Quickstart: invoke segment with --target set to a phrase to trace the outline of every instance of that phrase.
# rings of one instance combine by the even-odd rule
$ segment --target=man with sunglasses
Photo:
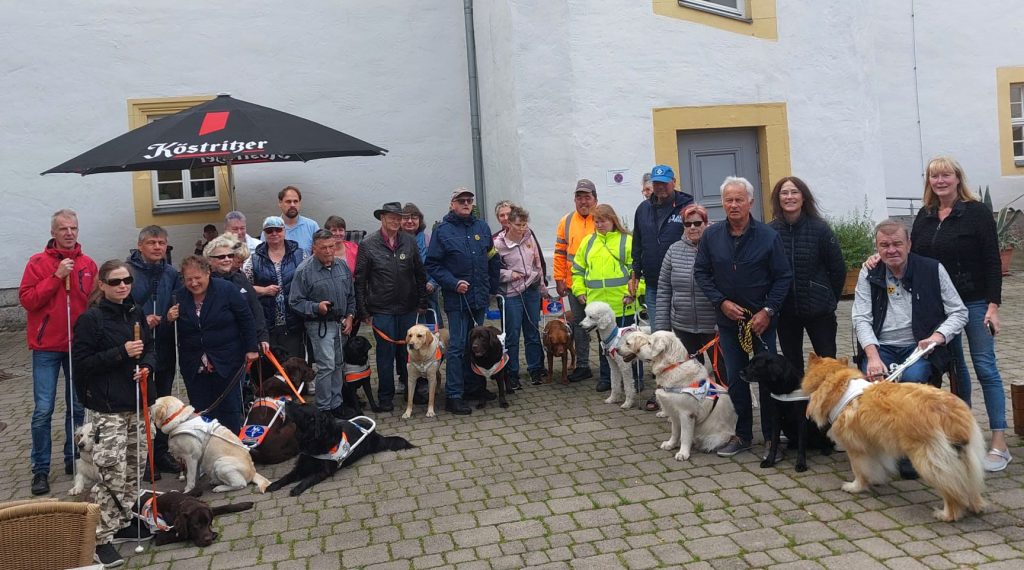
[[[675,189],[675,173],[669,165],[657,165],[651,171],[650,180],[653,190],[652,195],[637,207],[634,218],[632,250],[633,266],[628,289],[630,295],[635,295],[638,287],[639,279],[644,278],[646,286],[646,305],[648,313],[648,320],[652,323],[656,321],[657,289],[661,266],[667,251],[671,245],[683,238],[682,210],[693,201],[693,196]]]
[[[490,399],[494,396],[487,391],[482,376],[471,374],[468,360],[464,356],[469,331],[473,326],[483,323],[490,296],[497,293],[499,282],[500,259],[493,245],[492,234],[487,224],[473,215],[474,194],[465,188],[458,188],[453,191],[450,206],[451,210],[435,230],[429,245],[425,265],[427,271],[443,290],[444,307],[449,323],[450,340],[446,360],[446,410],[456,415],[469,415],[472,409],[464,402],[464,397],[477,400]]]
[[[141,230],[138,237],[137,249],[131,250],[127,263],[134,284],[131,289],[131,297],[146,317],[148,328],[155,341],[156,366],[153,372],[157,397],[171,395],[176,369],[176,350],[173,323],[166,318],[167,313],[173,305],[172,293],[182,285],[178,271],[166,261],[167,231],[158,225],[150,225]],[[157,471],[179,473],[178,462],[169,455],[167,435],[157,430],[154,441],[154,454]]]
[[[71,340],[69,334],[79,316],[84,312],[98,272],[96,263],[83,253],[77,240],[79,232],[77,213],[69,209],[60,209],[52,215],[50,239],[43,251],[32,256],[27,263],[19,289],[19,302],[27,311],[27,341],[32,354],[32,368],[34,405],[31,427],[32,442],[30,464],[33,475],[31,491],[35,496],[49,493],[48,479],[51,453],[51,427],[60,369],[64,369],[66,406],[65,419],[66,437],[64,451],[65,474],[73,474],[75,457],[73,441],[72,409],[75,427],[83,424],[84,409],[72,393],[69,356]]]

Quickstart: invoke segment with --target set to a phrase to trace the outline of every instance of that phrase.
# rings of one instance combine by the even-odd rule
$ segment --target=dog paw
[[[604,403],[609,404],[613,404],[615,403],[615,399],[613,397],[609,397],[604,400]]]
[[[808,466],[804,463],[798,463],[795,467],[796,472],[804,472],[808,470]]]
[[[664,411],[659,411],[654,415],[659,418],[666,418],[668,417],[666,412]]]
[[[620,408],[625,409],[630,409],[636,406],[635,401],[627,399],[620,407]]]
[[[211,489],[213,492],[220,493],[231,491],[236,489],[234,487],[227,485],[217,485]]]
[[[509,407],[509,403],[507,402],[501,402],[500,405],[501,408],[507,408]]]
[[[403,420],[404,419],[408,419],[411,418],[412,414],[411,411],[407,411],[401,416]]]
[[[669,440],[662,442],[659,446],[660,449],[665,450],[669,450],[675,447],[675,442],[671,441],[672,440]]]
[[[957,518],[950,514],[946,508],[941,509],[937,509],[933,511],[933,515],[937,520],[945,522],[955,522]]]
[[[434,410],[433,409],[429,409],[426,414],[426,417],[430,418],[434,418],[436,415]]]
[[[843,484],[841,488],[844,491],[849,493],[856,494],[864,491],[864,488],[858,483],[856,481],[852,482],[848,482]]]
[[[67,494],[70,496],[76,496],[82,493],[83,489],[78,487],[74,487],[69,490]]]
[[[685,461],[689,459],[689,452],[679,451],[674,456],[675,460],[680,461]]]
[[[775,462],[768,459],[764,459],[760,464],[761,469],[762,468],[769,468],[774,466]]]

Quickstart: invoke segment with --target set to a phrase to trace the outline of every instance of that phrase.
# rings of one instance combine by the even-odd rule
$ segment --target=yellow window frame
[[[654,13],[658,15],[708,26],[730,32],[776,42],[778,38],[777,23],[777,11],[776,0],[747,0],[747,17],[743,19],[718,14],[695,7],[680,5],[678,0],[652,0]]]

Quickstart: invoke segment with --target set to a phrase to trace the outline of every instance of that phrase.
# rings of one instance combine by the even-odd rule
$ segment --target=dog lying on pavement
[[[158,494],[156,500],[156,512],[158,519],[153,521],[152,493],[147,491],[142,492],[143,507],[141,517],[153,532],[154,544],[160,546],[177,542],[190,541],[196,546],[205,547],[213,543],[219,535],[212,529],[212,521],[218,515],[245,511],[253,508],[254,502],[244,502],[220,505],[212,507],[198,498],[203,494],[197,490],[187,493],[174,491]]]
[[[285,412],[286,398],[258,398],[250,408],[239,436],[242,443],[249,447],[249,452],[256,464],[276,464],[294,457],[298,452],[298,443],[295,436],[296,428]]]

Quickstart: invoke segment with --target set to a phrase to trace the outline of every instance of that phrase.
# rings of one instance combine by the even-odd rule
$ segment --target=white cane
[[[75,393],[73,379],[72,338],[71,315],[71,280],[69,274],[65,277],[67,324],[68,354],[67,383],[70,396],[68,401],[70,422],[71,426],[71,433],[65,436],[73,438],[75,431]],[[77,476],[77,464],[74,446],[72,446],[72,474]]]
[[[141,455],[140,413],[140,386],[136,380],[136,453],[137,457],[136,466],[136,481],[137,485],[136,498],[137,509],[140,514],[142,513],[141,496],[141,465],[140,461]],[[144,551],[141,541],[141,530],[142,518],[140,515],[137,519],[137,545],[135,549],[136,554]],[[141,340],[141,329],[140,325],[137,321],[133,327],[134,336],[135,341]],[[135,368],[136,377],[140,372],[140,367],[137,362]]]

